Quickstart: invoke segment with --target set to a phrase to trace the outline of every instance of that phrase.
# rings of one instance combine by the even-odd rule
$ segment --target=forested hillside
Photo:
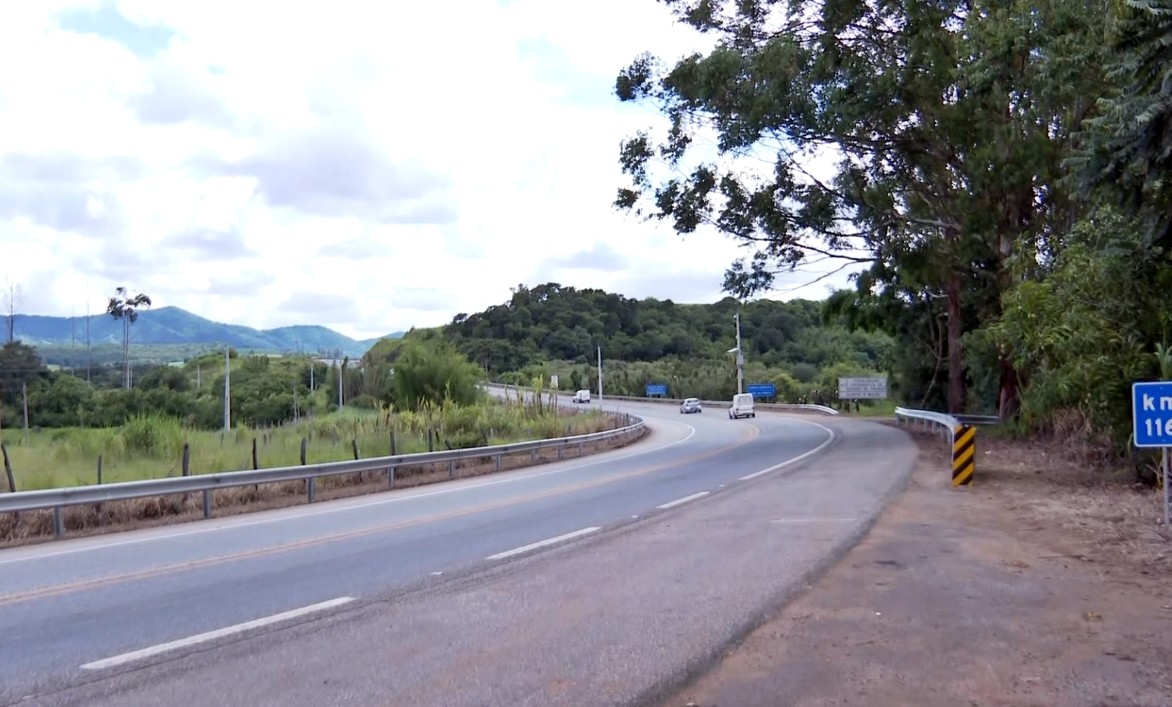
[[[740,305],[730,297],[714,304],[678,304],[668,300],[630,298],[596,289],[579,289],[548,283],[532,287],[518,285],[508,301],[473,315],[460,314],[442,331],[447,339],[499,380],[511,373],[526,381],[537,375],[561,374],[566,389],[588,385],[596,390],[596,356],[600,345],[607,370],[605,385],[615,394],[642,395],[646,383],[668,383],[674,394],[726,398],[735,391],[735,358],[727,351],[736,345],[735,313],[740,309],[747,382],[775,382],[780,396],[793,400],[818,388],[831,393],[837,374],[887,371],[891,363],[892,341],[883,334],[847,331],[843,326],[822,324],[823,303],[803,300],[784,302],[763,299]]]

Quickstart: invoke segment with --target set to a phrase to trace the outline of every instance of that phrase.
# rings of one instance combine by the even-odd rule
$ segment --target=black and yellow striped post
[[[966,485],[971,483],[975,470],[975,428],[971,426],[960,424],[953,429],[952,470],[952,480],[954,485]]]

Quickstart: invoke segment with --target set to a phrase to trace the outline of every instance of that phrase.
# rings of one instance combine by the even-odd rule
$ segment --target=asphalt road
[[[900,431],[863,422],[761,413],[754,419],[730,421],[721,409],[683,417],[670,405],[626,404],[620,408],[645,417],[654,434],[638,445],[590,457],[470,480],[212,521],[0,551],[0,704],[158,705],[181,697],[184,704],[359,704],[482,705],[623,704],[669,685],[733,638],[863,530],[910,470],[916,449]]]

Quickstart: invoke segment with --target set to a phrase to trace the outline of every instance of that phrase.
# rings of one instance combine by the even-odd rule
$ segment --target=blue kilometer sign
[[[1133,383],[1133,426],[1134,446],[1141,448],[1172,447],[1172,381]]]

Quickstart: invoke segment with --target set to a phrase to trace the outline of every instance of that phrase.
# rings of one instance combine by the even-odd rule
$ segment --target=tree
[[[31,385],[45,375],[47,371],[35,349],[19,341],[14,341],[0,347],[0,427],[21,416],[17,413],[22,403],[22,388],[27,385]],[[9,416],[5,417],[5,409],[9,410]]]
[[[140,309],[150,307],[152,303],[150,297],[144,293],[130,294],[126,288],[118,286],[114,297],[109,298],[106,312],[114,319],[122,323],[122,342],[123,376],[124,386],[128,391],[131,386],[131,372],[129,354],[130,328],[138,319]]]
[[[971,2],[885,3],[856,1],[715,3],[710,0],[664,0],[682,21],[719,39],[711,53],[686,57],[667,70],[652,56],[642,55],[616,77],[616,93],[621,100],[656,102],[671,123],[665,136],[657,140],[644,130],[622,144],[619,163],[632,182],[618,190],[615,207],[671,223],[682,234],[706,226],[724,232],[755,252],[726,271],[725,290],[744,298],[771,289],[777,274],[820,260],[870,266],[868,277],[857,282],[861,299],[883,294],[897,277],[899,297],[926,295],[945,304],[949,407],[956,412],[965,408],[966,374],[962,344],[967,323],[998,317],[1000,295],[1010,284],[1007,263],[1015,256],[1037,252],[1071,221],[1077,207],[1059,185],[1062,156],[1102,89],[1096,30],[1103,22],[1102,3],[1018,0],[973,10]],[[1017,378],[1008,352],[1000,355],[1002,410],[1016,408]],[[698,151],[714,141],[717,155],[707,158]],[[812,165],[824,161],[828,177]]]
[[[12,344],[15,340],[15,318],[19,309],[23,302],[23,289],[21,285],[10,280],[6,282],[3,298],[7,336],[6,343]]]
[[[393,374],[395,402],[408,409],[415,409],[426,403],[438,405],[448,400],[460,406],[474,402],[481,393],[477,387],[481,377],[479,369],[462,355],[448,342],[441,339],[433,339],[429,341],[409,341],[405,343],[395,361]]]
[[[1101,100],[1102,114],[1088,123],[1086,148],[1070,162],[1079,167],[1082,186],[1106,194],[1129,215],[1144,216],[1148,226],[1147,239],[1150,244],[1172,251],[1172,182],[1167,178],[1172,170],[1172,83],[1168,79],[1167,67],[1172,64],[1172,0],[1125,0],[1112,38],[1110,74],[1117,82],[1117,90]]]

